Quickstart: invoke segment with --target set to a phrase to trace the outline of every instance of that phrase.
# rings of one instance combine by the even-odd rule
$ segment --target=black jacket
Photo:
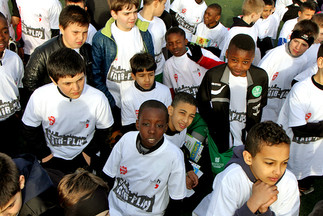
[[[24,88],[25,88],[31,93],[37,88],[46,84],[51,83],[51,81],[48,75],[47,68],[46,64],[49,57],[52,53],[60,48],[65,47],[64,43],[63,45],[62,34],[49,40],[42,45],[36,48],[32,55],[31,55],[29,60],[26,66],[23,81]],[[93,63],[91,44],[84,43],[80,49],[80,53],[85,61],[86,65],[86,69],[87,81],[88,84],[92,85],[93,81],[92,74],[92,61]]]
[[[196,97],[197,97],[199,113],[206,122],[209,128],[210,133],[221,153],[229,149],[229,138],[230,126],[229,115],[230,97],[229,76],[230,71],[227,69],[227,64],[223,64],[209,70],[205,75],[200,86]],[[267,103],[268,85],[268,75],[264,70],[258,67],[251,65],[251,66],[247,73],[247,94],[246,103],[247,107],[246,112],[246,126],[243,130],[241,139],[244,143],[246,134],[253,125],[260,122],[263,108]]]

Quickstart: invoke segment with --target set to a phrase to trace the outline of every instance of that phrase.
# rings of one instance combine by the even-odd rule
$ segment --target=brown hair
[[[258,13],[262,12],[265,5],[264,1],[262,0],[244,0],[242,7],[242,14],[245,15],[249,15],[253,13]]]
[[[138,10],[139,6],[139,2],[140,4],[139,0],[108,0],[108,1],[110,8],[111,12],[112,10],[116,12],[121,11],[125,6],[126,8],[126,9],[130,10],[134,5]]]

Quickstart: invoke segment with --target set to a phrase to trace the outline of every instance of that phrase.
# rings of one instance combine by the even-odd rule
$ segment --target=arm
[[[294,134],[294,136],[299,137],[323,137],[323,121],[319,121],[321,122],[313,123],[308,123],[304,125],[292,127],[291,128]]]

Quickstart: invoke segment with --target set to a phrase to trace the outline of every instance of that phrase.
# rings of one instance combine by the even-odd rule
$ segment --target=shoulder
[[[156,90],[157,88],[159,92],[159,90],[163,91],[167,91],[168,92],[169,91],[169,87],[168,87],[165,85],[156,81]]]
[[[57,94],[58,91],[56,86],[52,83],[51,83],[44,85],[38,88],[33,92],[32,97],[35,98],[41,98],[43,99],[50,98],[52,95]]]
[[[84,88],[82,93],[85,98],[96,101],[98,99],[104,99],[105,101],[106,97],[103,92],[87,84],[86,85],[85,83]]]
[[[267,77],[267,74],[265,70],[264,69],[257,66],[251,65],[249,69],[250,72],[252,76],[256,76],[259,77],[264,76],[262,77]]]
[[[286,170],[283,177],[281,179],[277,184],[278,189],[279,187],[279,192],[294,190],[296,190],[298,187],[298,182],[295,176],[290,170],[286,169]]]

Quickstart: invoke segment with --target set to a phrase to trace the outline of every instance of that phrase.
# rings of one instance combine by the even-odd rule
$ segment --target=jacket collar
[[[231,72],[230,71],[229,67],[227,65],[224,70],[224,72],[220,80],[221,82],[226,84],[229,85],[229,76]],[[248,69],[247,74],[247,79],[248,87],[254,84],[252,77]]]

